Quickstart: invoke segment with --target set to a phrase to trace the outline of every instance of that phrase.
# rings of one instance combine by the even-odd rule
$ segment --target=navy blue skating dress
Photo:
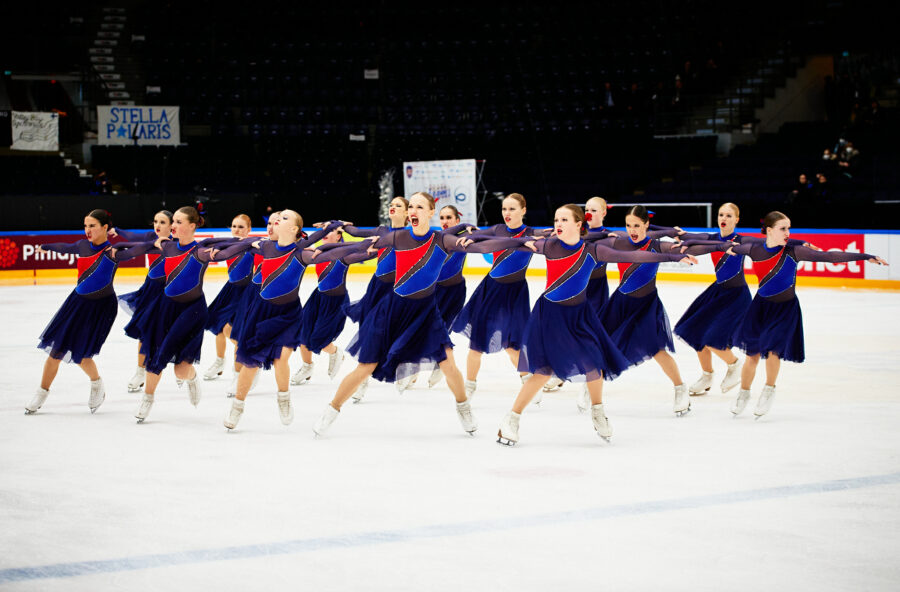
[[[531,252],[518,251],[513,248],[493,252],[493,263],[489,272],[475,290],[454,321],[452,327],[453,332],[463,334],[469,338],[471,350],[486,353],[495,353],[509,348],[517,350],[521,348],[523,330],[528,319],[530,302],[526,277],[527,268],[532,256]],[[527,237],[533,235],[533,228],[524,225],[515,229],[510,229],[503,223],[474,234],[473,238],[488,237],[499,239]]]
[[[227,259],[227,281],[208,308],[209,316],[205,328],[216,336],[223,331],[225,325],[234,325],[234,321],[244,297],[244,293],[249,289],[254,271],[254,254],[245,252],[234,257]]]
[[[392,248],[383,248],[378,251],[375,271],[366,288],[364,295],[360,300],[347,304],[344,308],[347,318],[360,326],[365,316],[373,306],[390,292],[395,279],[395,257]],[[401,229],[385,226],[380,226],[370,230],[356,228],[355,226],[345,226],[341,229],[352,236],[366,238],[374,236],[381,237]]]
[[[52,358],[78,364],[97,355],[108,336],[117,313],[117,301],[113,286],[113,281],[119,262],[145,253],[148,247],[118,250],[113,256],[109,241],[97,245],[83,239],[71,244],[57,243],[42,245],[44,250],[77,255],[78,280],[76,286],[41,334],[38,348],[46,352]]]
[[[518,366],[518,371],[546,375],[556,374],[560,379],[574,381],[612,380],[631,365],[604,328],[587,297],[587,289],[593,272],[601,261],[653,264],[662,261],[677,261],[684,257],[680,254],[643,251],[618,251],[596,242],[580,241],[572,246],[554,237],[536,243],[538,250],[546,257],[547,267],[546,287],[533,308],[524,332],[523,343]]]
[[[754,270],[759,280],[759,287],[746,313],[738,323],[733,338],[734,344],[748,355],[759,355],[765,358],[771,352],[781,359],[799,363],[805,360],[805,351],[801,308],[795,292],[798,262],[805,261],[837,263],[870,259],[875,256],[863,253],[824,252],[788,242],[787,246],[766,247],[765,242],[738,245],[732,248],[736,254],[749,256],[753,263]]]
[[[164,294],[154,313],[141,320],[138,330],[141,337],[140,353],[146,356],[146,370],[159,375],[169,363],[178,364],[184,362],[193,364],[199,361],[204,329],[208,316],[207,307],[203,290],[203,280],[210,258],[208,249],[221,243],[221,239],[207,239],[201,242],[193,241],[183,246],[177,241],[165,241],[158,252],[162,253],[164,260],[165,281]]]
[[[300,335],[300,343],[312,352],[316,354],[333,342],[343,331],[346,320],[345,310],[349,303],[346,285],[347,272],[350,264],[367,259],[366,253],[349,255],[333,261],[315,263],[318,281],[316,290],[311,294],[303,308]]]
[[[362,364],[376,364],[372,376],[377,380],[391,382],[428,370],[446,359],[446,349],[454,347],[435,300],[435,287],[445,260],[450,252],[489,252],[499,246],[492,241],[485,241],[464,249],[456,244],[458,239],[456,235],[430,229],[424,236],[416,236],[411,229],[383,235],[371,248],[376,249],[391,248],[395,254],[396,274],[393,288],[388,295],[377,302],[363,319],[359,330],[346,350]],[[366,246],[349,245],[344,247],[344,254],[365,250]],[[334,259],[339,247],[329,254]]]

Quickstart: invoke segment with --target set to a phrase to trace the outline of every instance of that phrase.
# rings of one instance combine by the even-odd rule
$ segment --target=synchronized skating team
[[[478,427],[471,406],[483,354],[505,351],[522,380],[520,390],[498,430],[497,441],[508,446],[518,442],[520,418],[529,404],[568,381],[585,383],[577,407],[590,413],[597,435],[608,441],[613,433],[602,403],[602,384],[652,357],[674,385],[674,414],[688,413],[692,396],[708,393],[713,383],[713,353],[727,364],[721,392],[740,387],[731,410],[736,416],[746,408],[759,361],[765,359],[765,382],[754,411],[757,418],[770,411],[781,361],[804,362],[802,315],[795,290],[798,261],[886,261],[874,255],[823,251],[790,237],[790,219],[774,211],[761,220],[762,238],[736,234],[739,207],[727,202],[718,210],[718,232],[700,234],[650,225],[650,212],[636,205],[625,214],[625,231],[612,232],[603,225],[608,206],[601,197],[590,198],[583,209],[571,203],[556,209],[552,228],[544,231],[525,225],[526,199],[515,192],[502,200],[503,223],[483,230],[460,222],[459,212],[452,205],[440,209],[441,230],[430,226],[436,203],[428,193],[418,193],[390,202],[390,225],[364,231],[343,220],[315,225],[320,229],[307,237],[300,214],[290,209],[271,214],[265,239],[249,237],[251,222],[243,213],[232,220],[232,238],[194,239],[203,220],[194,207],[156,213],[152,232],[115,230],[109,212],[95,209],[84,218],[85,240],[41,245],[43,250],[77,255],[78,283],[41,335],[39,348],[47,352],[40,387],[25,409],[31,415],[44,405],[61,361],[77,363],[91,379],[89,407],[93,414],[106,398],[104,385],[94,361],[110,331],[119,305],[132,316],[124,332],[138,341],[138,368],[128,385],[129,392],[143,391],[135,416],[140,424],[150,415],[161,373],[170,364],[196,407],[202,394],[197,370],[204,330],[215,334],[216,360],[202,378],[213,381],[224,373],[226,341],[234,343],[234,377],[226,392],[233,400],[223,425],[235,430],[261,369],[274,368],[279,416],[285,426],[293,421],[289,384],[305,384],[313,374],[313,354],[327,353],[329,377],[335,378],[348,352],[359,363],[342,381],[313,429],[318,437],[326,433],[347,400],[362,401],[370,378],[395,384],[402,393],[424,370],[431,388],[444,379],[454,398],[460,424],[471,435]],[[688,388],[673,357],[673,332],[655,284],[659,262],[676,261],[692,264],[703,254],[712,255],[717,279],[688,308],[673,331],[696,351],[703,375]],[[119,262],[146,254],[151,262],[141,289],[117,298],[112,285]],[[378,265],[362,299],[351,304],[345,285],[349,266],[375,257]],[[467,302],[463,268],[466,253],[493,253],[493,265]],[[525,272],[534,253],[546,257],[546,288],[531,309]],[[227,261],[227,283],[208,307],[203,291],[203,277],[210,261]],[[450,332],[461,333],[470,339],[464,378],[454,360]],[[314,264],[319,284],[303,306],[298,288],[307,267]],[[334,343],[348,318],[359,326],[345,352]],[[760,285],[752,299],[744,274],[744,257],[750,257]],[[610,296],[606,270],[609,262],[619,265],[620,282]],[[299,347],[302,365],[292,377],[289,368],[290,355]],[[119,234],[126,241],[111,245],[108,237]],[[344,243],[343,232],[363,240]],[[742,365],[732,348],[747,354]]]

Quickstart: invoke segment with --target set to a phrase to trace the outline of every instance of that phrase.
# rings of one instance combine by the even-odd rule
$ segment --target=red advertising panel
[[[41,252],[36,248],[40,245],[51,243],[72,243],[83,238],[83,235],[71,234],[10,235],[0,234],[0,270],[68,269],[76,269],[77,255],[52,252]],[[119,264],[122,267],[144,267],[146,257],[142,256]],[[111,243],[122,242],[119,238],[114,238]]]

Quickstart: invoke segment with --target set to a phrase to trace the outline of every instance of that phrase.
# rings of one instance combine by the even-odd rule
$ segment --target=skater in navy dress
[[[337,417],[340,409],[367,377],[372,376],[381,381],[391,382],[413,375],[438,363],[456,400],[457,413],[464,430],[472,434],[477,428],[463,385],[462,377],[453,360],[452,343],[435,301],[434,288],[446,257],[454,251],[489,252],[498,246],[494,240],[464,247],[459,244],[463,239],[452,234],[436,231],[427,225],[434,213],[434,198],[426,193],[417,193],[410,198],[409,213],[411,228],[382,236],[367,248],[372,252],[384,248],[392,248],[395,254],[396,273],[393,291],[377,302],[363,321],[356,341],[348,348],[348,352],[357,357],[358,366],[342,380],[332,401],[314,427],[316,435],[322,435]],[[366,244],[342,248],[367,249]]]
[[[258,298],[262,281],[261,267],[263,259],[262,255],[255,253],[251,253],[253,259],[251,280],[247,288],[242,294],[238,301],[232,317],[231,339],[235,345],[240,341],[247,312],[251,304]],[[266,238],[262,240],[274,240],[274,234],[281,211],[274,211],[269,216],[267,220]],[[232,379],[229,386],[226,390],[226,397],[234,397],[236,392],[238,376],[242,365],[235,359]],[[257,372],[256,379],[260,376]]]
[[[746,353],[741,375],[741,389],[731,411],[735,415],[740,414],[748,404],[752,384],[760,359],[765,358],[766,380],[754,412],[758,419],[770,410],[775,393],[776,382],[782,359],[802,364],[805,358],[805,352],[801,309],[795,292],[797,270],[799,261],[830,262],[867,261],[886,266],[882,258],[865,253],[823,252],[809,247],[789,243],[791,222],[782,212],[772,211],[762,220],[762,231],[766,238],[764,242],[745,243],[732,246],[732,251],[739,256],[748,256],[753,262],[754,271],[759,279],[759,287],[748,309],[739,323],[733,337],[734,345]]]
[[[209,315],[203,291],[203,280],[214,246],[220,247],[233,239],[207,239],[198,243],[193,239],[197,227],[203,225],[203,219],[194,207],[186,206],[176,211],[173,217],[172,240],[157,239],[154,252],[160,253],[164,259],[165,282],[164,295],[153,315],[142,321],[140,328],[142,353],[146,356],[146,379],[143,396],[135,416],[141,424],[148,416],[154,402],[155,392],[162,372],[169,363],[174,364],[175,377],[187,383],[190,401],[195,407],[199,402],[201,394],[199,377],[193,364],[199,361],[204,328]]]
[[[346,282],[349,265],[371,258],[367,253],[354,253],[332,261],[321,261],[316,263],[317,286],[304,305],[301,316],[300,333],[300,352],[302,363],[301,367],[291,380],[291,384],[304,384],[309,381],[314,368],[313,355],[324,351],[328,356],[328,375],[332,380],[339,371],[346,353],[334,343],[344,329],[349,301]],[[322,240],[322,244],[343,244],[341,229],[336,229],[326,235]]]
[[[743,317],[751,303],[751,297],[744,273],[744,257],[716,251],[711,255],[715,268],[716,280],[701,294],[691,304],[674,327],[674,333],[696,351],[702,371],[700,379],[689,387],[690,396],[707,394],[711,386],[713,376],[712,353],[728,364],[726,374],[721,384],[721,390],[724,394],[740,383],[740,367],[739,360],[732,350],[735,325]],[[764,239],[739,235],[735,231],[740,215],[738,206],[732,203],[725,203],[718,210],[719,233],[683,235],[693,244],[692,238],[714,241],[728,241],[740,244],[752,242],[763,242]],[[789,239],[788,244],[802,245],[803,241]]]
[[[89,377],[91,384],[89,407],[93,414],[105,399],[105,388],[93,358],[99,353],[110,331],[117,312],[117,301],[113,286],[113,281],[119,262],[145,253],[147,249],[114,250],[109,243],[110,215],[104,210],[93,210],[84,219],[85,238],[74,243],[54,243],[41,245],[38,251],[50,251],[77,255],[77,285],[43,331],[38,348],[49,354],[44,364],[41,385],[33,398],[25,408],[27,414],[32,414],[42,407],[62,361],[78,364]]]
[[[444,323],[449,331],[464,305],[466,297],[466,287],[463,270],[467,253],[459,252],[450,253],[442,267],[435,289],[435,298]],[[443,206],[438,213],[442,231],[463,235],[469,232],[469,227],[461,224],[461,218],[458,210],[454,205]],[[434,387],[440,380],[442,376],[439,366],[435,366],[427,383],[430,388]]]
[[[587,286],[598,261],[652,264],[667,261],[697,262],[693,258],[676,252],[666,253],[638,250],[618,251],[596,242],[585,242],[582,238],[587,232],[582,208],[574,204],[568,204],[557,209],[554,220],[554,232],[551,237],[531,244],[546,258],[547,269],[546,288],[534,306],[523,334],[523,345],[519,361],[519,371],[531,373],[531,377],[523,384],[511,410],[502,421],[497,440],[502,444],[513,445],[518,441],[519,420],[526,407],[553,374],[563,380],[585,380],[590,395],[593,425],[599,436],[608,440],[612,434],[602,405],[602,379],[612,380],[631,365],[614,344],[588,303]]]
[[[153,315],[156,307],[163,294],[165,275],[163,268],[163,259],[157,254],[147,255],[149,266],[144,282],[137,291],[124,294],[118,298],[119,305],[131,318],[124,328],[126,335],[138,341],[138,352],[137,367],[135,373],[129,381],[127,387],[128,392],[139,392],[145,383],[145,356],[141,353],[140,336],[138,328],[144,315]],[[116,229],[115,233],[127,241],[136,242],[154,241],[158,238],[169,238],[173,219],[171,211],[161,210],[154,215],[152,231],[138,232]]]
[[[668,317],[656,290],[656,279],[659,263],[619,263],[620,282],[609,301],[600,312],[601,323],[631,365],[637,365],[651,358],[657,362],[674,386],[675,394],[673,410],[678,416],[686,413],[691,407],[686,385],[683,382],[676,362],[669,352],[674,352],[674,344]],[[682,252],[692,255],[700,255],[724,249],[716,245],[697,245],[683,251],[681,246],[648,236],[649,214],[643,206],[637,205],[630,208],[625,218],[627,237],[608,238],[601,242],[619,250],[640,250],[661,253]]]
[[[235,398],[224,422],[226,428],[234,430],[243,412],[245,399],[260,368],[273,368],[278,389],[277,398],[280,418],[284,425],[290,424],[293,418],[289,386],[290,378],[289,359],[291,354],[300,344],[301,315],[302,307],[299,296],[300,283],[307,266],[312,263],[313,252],[304,248],[341,226],[337,221],[307,239],[303,239],[302,218],[296,211],[287,209],[280,212],[273,240],[260,241],[248,239],[227,247],[213,255],[217,258],[230,258],[250,249],[264,257],[261,267],[262,282],[259,296],[252,301],[244,320],[245,325],[237,345],[236,360],[242,365],[238,378]]]
[[[222,375],[225,365],[224,359],[227,340],[231,338],[232,325],[234,316],[244,292],[250,284],[253,273],[253,255],[246,252],[227,260],[227,280],[219,293],[208,307],[209,317],[205,328],[215,335],[216,359],[204,374],[204,380],[213,380]],[[251,218],[245,214],[238,214],[231,223],[231,236],[238,239],[246,239],[252,230]]]
[[[495,251],[491,269],[475,290],[456,318],[451,329],[468,337],[470,341],[466,367],[465,389],[470,396],[475,391],[483,354],[505,350],[514,367],[518,367],[518,360],[523,330],[528,318],[530,305],[526,274],[532,254],[514,249]],[[534,236],[534,229],[524,224],[523,219],[526,212],[526,200],[521,194],[512,193],[502,201],[502,212],[505,223],[475,232],[471,237],[514,238]],[[519,373],[523,381],[527,379],[526,373]]]

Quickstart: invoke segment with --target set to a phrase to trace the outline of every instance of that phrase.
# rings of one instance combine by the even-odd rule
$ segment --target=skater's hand
[[[536,243],[535,245],[535,240],[530,240],[524,243],[524,245],[530,249],[535,252],[537,252]],[[540,237],[541,239],[544,237]]]
[[[457,239],[456,244],[458,246],[464,248],[468,246],[474,242],[473,240],[465,237],[461,237]]]
[[[253,242],[252,241],[251,246],[255,249],[259,249],[261,245],[261,240],[258,240]]]
[[[879,257],[873,257],[875,258],[868,259],[868,262],[886,266],[889,264],[883,258]]]
[[[41,253],[45,253],[48,252],[44,250],[41,245],[38,245],[36,249],[36,252]]]
[[[681,263],[696,264],[699,262],[698,261],[695,257],[690,255],[686,255],[684,258],[679,261]]]
[[[307,250],[313,249],[312,258],[314,262],[316,258],[316,257],[321,254],[322,251],[317,248],[313,247],[309,247],[311,248],[307,248]]]
[[[218,249],[213,248],[209,248],[204,250],[210,255],[210,260],[215,260],[216,255],[220,252]]]
[[[161,249],[161,246],[163,242],[170,240],[169,238],[165,237],[160,237],[155,241],[154,242],[154,246],[159,249]]]
[[[725,252],[725,254],[733,256],[736,256],[736,254],[733,249],[733,247],[729,247]]]
[[[113,227],[108,230],[108,236],[113,237],[119,236],[115,228]]]
[[[674,226],[673,228],[677,231],[677,235],[679,236],[687,233],[686,232],[678,226]]]
[[[618,238],[620,236],[618,233],[614,232],[611,232],[606,236],[610,237],[614,237]]]
[[[822,249],[808,242],[804,243],[803,242],[803,246],[813,249],[817,251],[822,251]]]

